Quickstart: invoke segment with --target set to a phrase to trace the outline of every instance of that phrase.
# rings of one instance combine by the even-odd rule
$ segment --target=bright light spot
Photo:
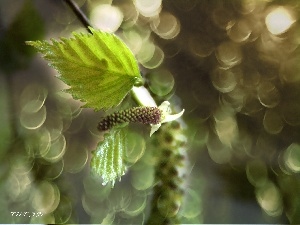
[[[152,92],[159,96],[164,96],[170,93],[172,90],[174,86],[174,78],[171,72],[167,70],[163,69],[155,71],[154,71],[148,74],[149,80],[149,87]]]
[[[234,114],[227,109],[229,108],[223,107],[216,111],[213,116],[214,116],[215,122],[215,127],[216,133],[220,140],[222,144],[228,147],[231,147],[233,142],[237,139],[238,131],[238,129],[236,119]]]
[[[277,35],[281,34],[287,31],[296,20],[291,11],[283,7],[278,7],[269,12],[269,13],[266,17],[265,21],[267,28],[272,34]]]
[[[300,172],[300,145],[295,143],[293,143],[287,148],[285,154],[284,153],[285,161],[286,165],[293,171],[296,172]]]
[[[129,4],[125,2],[122,4],[118,5],[122,12],[124,16],[122,26],[122,28],[126,29],[133,26],[137,22],[139,14],[135,6],[133,3]]]
[[[114,32],[119,28],[123,20],[123,15],[121,11],[118,7],[112,6],[108,4],[104,4],[96,7],[92,10],[91,15],[91,22],[98,28],[104,31],[113,33]]]
[[[215,52],[217,60],[219,61],[221,68],[226,69],[232,68],[232,67],[241,63],[242,57],[242,53],[239,45],[230,41],[228,41],[220,44],[217,48],[216,52]]]
[[[148,41],[143,41],[143,43],[140,50],[136,55],[138,62],[142,63],[142,64],[151,60],[154,54],[155,50],[155,46],[151,40],[146,40]]]
[[[210,133],[208,137],[207,143],[206,143],[208,151],[210,157],[215,163],[222,164],[229,163],[232,157],[232,151],[231,147],[229,147],[223,144],[217,135]]]
[[[37,185],[36,189],[33,189],[31,194],[32,196],[32,207],[37,211],[42,213],[43,214],[48,214],[54,211],[57,207],[59,203],[60,199],[60,193],[57,186],[51,182],[44,180],[40,182]]]
[[[161,11],[161,6],[162,0],[151,0],[153,1],[145,0],[136,0],[135,4],[136,8],[143,16],[148,17],[152,17],[159,14],[158,13]]]
[[[157,46],[155,46],[155,49],[153,55],[149,61],[145,62],[141,62],[141,63],[145,68],[152,69],[156,68],[163,62],[164,58],[164,52]]]
[[[123,31],[124,39],[124,41],[128,46],[133,53],[134,54],[136,55],[141,49],[143,45],[143,40],[140,34],[136,31],[132,29],[128,29]]]
[[[177,36],[180,31],[180,25],[176,17],[170,13],[164,12],[159,15],[159,21],[154,21],[154,23],[151,23],[151,29],[158,35],[162,38],[167,39],[171,39]]]
[[[283,209],[282,202],[282,197],[280,192],[276,185],[271,182],[269,182],[262,187],[261,187],[256,190],[256,197],[259,204],[266,213],[270,216],[277,216],[281,215]]]

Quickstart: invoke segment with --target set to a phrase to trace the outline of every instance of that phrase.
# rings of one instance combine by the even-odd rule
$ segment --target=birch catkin
[[[98,127],[97,127],[99,131],[105,131],[109,130],[114,126],[118,124],[120,124],[128,122],[137,122],[145,124],[157,124],[161,122],[161,118],[162,112],[158,107],[148,107],[145,106],[141,107],[135,107],[128,109],[119,111],[111,114],[102,119],[98,124]]]

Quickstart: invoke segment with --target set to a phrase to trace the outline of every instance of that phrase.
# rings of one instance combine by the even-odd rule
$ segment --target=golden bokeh
[[[154,208],[165,218],[179,218],[182,224],[217,223],[279,223],[299,223],[300,207],[300,147],[299,142],[300,110],[300,81],[299,46],[300,42],[299,13],[300,6],[297,0],[283,1],[271,0],[209,1],[187,0],[134,0],[76,0],[75,2],[89,18],[94,27],[118,35],[128,46],[136,58],[147,88],[158,104],[165,100],[171,101],[174,112],[185,108],[180,130],[168,125],[166,129],[149,139],[149,126],[129,125],[131,131],[127,133],[128,149],[123,159],[127,169],[126,174],[113,187],[109,184],[103,185],[103,180],[90,174],[89,167],[91,152],[104,137],[97,129],[97,124],[104,115],[118,109],[136,106],[129,94],[122,104],[106,112],[83,108],[81,103],[62,90],[69,87],[54,77],[59,74],[38,57],[32,60],[28,68],[15,66],[16,58],[22,62],[27,60],[22,55],[25,49],[16,47],[21,37],[8,30],[22,7],[18,1],[2,0],[0,4],[0,25],[2,32],[0,36],[0,110],[1,114],[0,167],[0,223],[53,223],[146,224]],[[66,4],[56,1],[36,1],[32,4],[40,11],[47,31],[44,39],[70,36],[73,31],[87,32]],[[174,180],[156,196],[162,182],[156,177],[170,171],[174,173]],[[31,216],[12,216],[11,212],[32,212]],[[12,71],[5,71],[6,58],[12,62]]]

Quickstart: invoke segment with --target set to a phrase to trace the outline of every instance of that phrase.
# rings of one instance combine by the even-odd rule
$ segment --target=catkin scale
[[[99,131],[106,131],[110,129],[114,126],[118,124],[120,124],[128,122],[137,122],[145,124],[158,124],[161,120],[161,114],[162,114],[161,110],[157,107],[135,107],[128,109],[119,111],[111,114],[102,119],[98,124],[98,127],[97,127]]]

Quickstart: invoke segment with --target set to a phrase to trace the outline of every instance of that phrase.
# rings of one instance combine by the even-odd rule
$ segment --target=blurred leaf
[[[92,172],[98,176],[101,176],[103,180],[103,185],[107,184],[108,182],[112,182],[112,185],[114,185],[115,180],[125,174],[126,167],[123,163],[123,159],[124,155],[127,151],[126,129],[116,129],[105,135],[104,141],[100,142],[99,143],[96,149],[93,153],[91,161],[91,166]]]
[[[16,70],[21,69],[27,66],[31,58],[35,53],[30,47],[25,45],[25,40],[35,39],[39,39],[43,37],[44,33],[44,26],[43,21],[34,6],[32,1],[28,0],[29,1],[25,1],[22,8],[8,28],[4,32],[0,41],[0,67],[4,72],[9,73],[13,72]]]
[[[6,81],[2,75],[1,73],[0,76],[0,116],[1,114],[0,121],[0,160],[4,156],[8,149],[11,139],[12,132],[11,129],[11,123],[10,116],[11,116],[9,111],[10,109],[11,108],[7,106],[10,104],[8,96],[8,89]]]
[[[61,74],[60,79],[72,87],[68,91],[75,99],[79,99],[87,103],[84,107],[90,107],[96,110],[107,109],[118,105],[123,99],[135,84],[140,83],[141,79],[137,62],[128,47],[118,38],[114,35],[89,28],[93,34],[73,33],[74,38],[68,39],[63,38],[59,41],[54,40],[50,43],[45,41],[26,42],[38,49],[44,56],[46,60],[50,61],[50,65],[54,68]]]

